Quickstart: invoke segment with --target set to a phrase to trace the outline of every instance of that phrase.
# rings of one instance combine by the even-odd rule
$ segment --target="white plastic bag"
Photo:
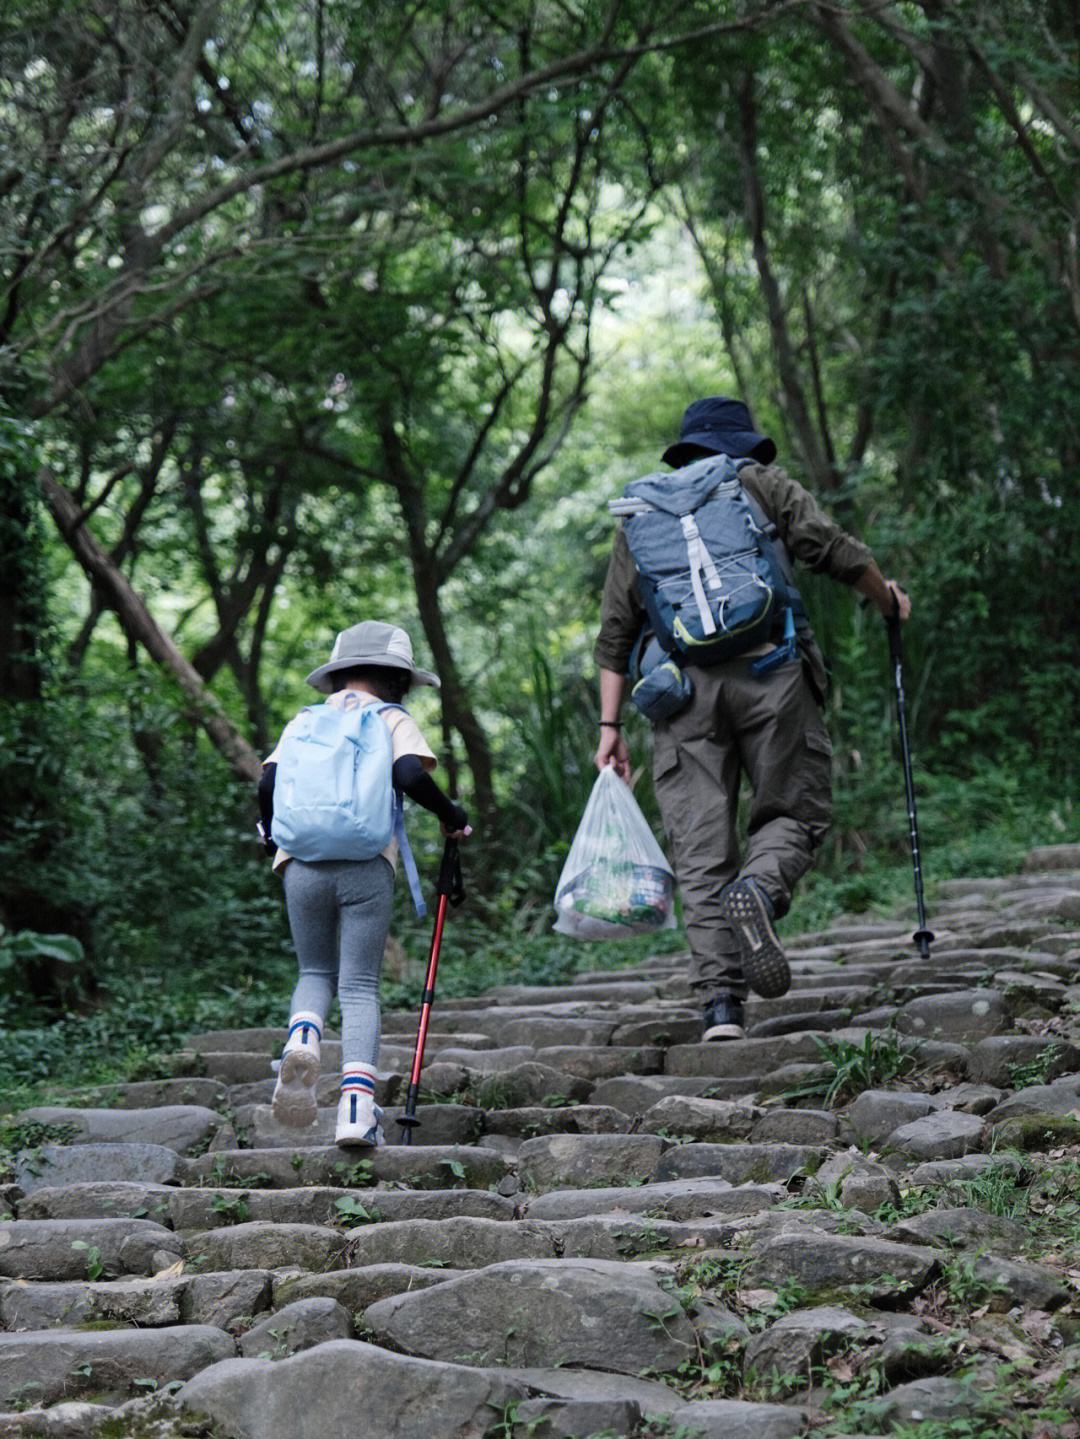
[[[557,932],[585,939],[616,938],[674,928],[674,875],[628,785],[620,779],[612,765],[600,770],[557,885],[554,904],[558,915],[554,928]]]

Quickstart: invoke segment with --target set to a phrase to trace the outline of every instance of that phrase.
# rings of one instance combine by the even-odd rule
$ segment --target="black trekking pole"
[[[447,837],[436,887],[438,899],[433,936],[422,996],[416,1043],[404,1111],[397,1122],[403,1131],[402,1143],[411,1146],[414,1129],[420,1124],[416,1114],[424,1052],[434,997],[437,969],[448,905],[458,906],[465,898],[458,842]]]
[[[894,594],[892,613],[886,619],[889,637],[890,654],[894,675],[901,752],[904,776],[918,922],[918,928],[912,937],[922,957],[929,958],[931,944],[935,937],[927,925],[914,783],[910,747],[907,728],[905,695],[903,679],[903,651],[899,603]]]

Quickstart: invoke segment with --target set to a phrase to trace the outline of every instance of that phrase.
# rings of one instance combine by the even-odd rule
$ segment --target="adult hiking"
[[[290,1004],[287,1035],[271,1104],[276,1120],[300,1129],[316,1122],[321,1038],[335,991],[340,1002],[342,1071],[335,1140],[340,1145],[372,1147],[382,1142],[381,1109],[375,1102],[380,1029],[379,980],[389,925],[398,856],[406,866],[418,911],[423,913],[418,880],[403,825],[402,794],[436,814],[447,837],[460,841],[470,833],[466,811],[444,794],[430,775],[438,760],[403,703],[413,684],[439,686],[436,676],[416,667],[408,632],[386,622],[364,621],[338,634],[329,660],[306,677],[309,685],[328,697],[324,704],[307,707],[290,721],[264,767],[259,789],[263,834],[282,880],[299,973]]]
[[[809,493],[774,462],[775,442],[755,430],[748,407],[736,398],[710,397],[693,402],[683,416],[679,438],[662,456],[674,473],[656,473],[634,482],[609,507],[620,518],[604,588],[600,631],[594,650],[600,685],[599,769],[612,763],[623,780],[630,778],[630,757],[620,720],[625,693],[653,723],[653,777],[663,822],[671,843],[690,949],[690,986],[703,1011],[704,1040],[742,1039],[747,991],[774,998],[790,987],[790,972],[774,923],[788,911],[796,883],[810,866],[831,820],[831,743],[822,717],[827,671],[796,584],[792,559],[852,587],[886,615],[910,616],[910,601],[898,583],[884,577],[868,548],[833,522]],[[740,780],[745,773],[753,790],[745,852],[740,855],[736,825]]]

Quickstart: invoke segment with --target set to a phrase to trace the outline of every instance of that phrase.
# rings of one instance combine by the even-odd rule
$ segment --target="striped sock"
[[[319,1016],[309,1012],[300,1012],[291,1017],[286,1044],[294,1040],[305,1045],[313,1041],[317,1044],[321,1041],[322,1031],[322,1021]]]
[[[360,1107],[368,1102],[374,1103],[376,1073],[372,1067],[358,1064],[343,1065],[343,1076],[341,1082],[341,1095],[348,1098],[348,1119],[350,1123],[356,1124],[362,1111]]]

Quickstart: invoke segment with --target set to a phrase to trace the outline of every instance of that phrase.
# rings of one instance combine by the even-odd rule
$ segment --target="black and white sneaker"
[[[742,1001],[730,993],[718,994],[705,1008],[704,1013],[702,1041],[711,1041],[739,1039],[746,1038],[743,1025],[744,1013]]]
[[[763,891],[752,879],[739,879],[729,886],[723,895],[722,911],[733,929],[746,982],[755,993],[766,998],[775,998],[787,993],[791,983],[790,969],[772,921],[771,907]]]

